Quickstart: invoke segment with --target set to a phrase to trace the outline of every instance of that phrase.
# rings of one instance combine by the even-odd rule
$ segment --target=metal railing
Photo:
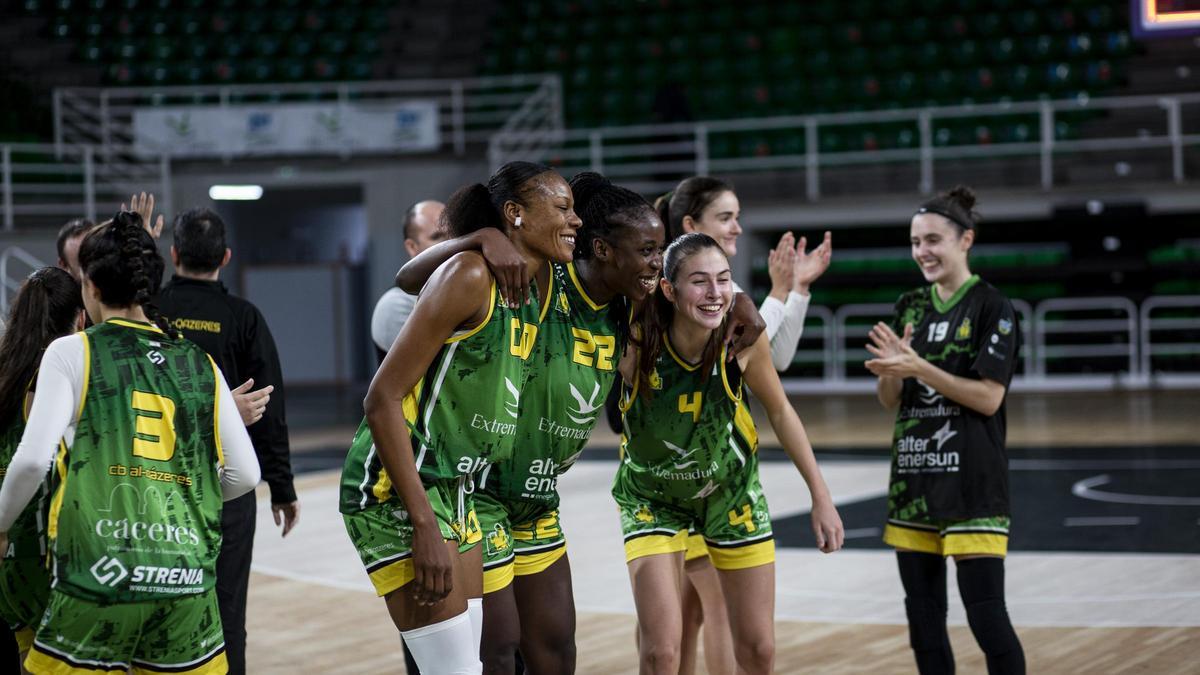
[[[1200,361],[1200,295],[1186,296],[1157,296],[1149,298],[1141,304],[1139,313],[1141,372],[1145,377],[1158,377],[1171,380],[1187,379],[1200,383],[1200,371],[1189,375],[1169,371],[1157,372],[1154,367],[1154,357],[1193,357]],[[1177,316],[1154,316],[1162,309],[1176,310]]]
[[[129,148],[113,146],[121,159],[106,160],[97,147],[88,145],[19,144],[0,144],[0,219],[5,230],[12,230],[19,218],[47,220],[53,223],[81,217],[96,221],[97,215],[114,213],[121,202],[128,203],[131,193],[152,189],[159,193],[163,211],[171,214],[170,165],[166,156],[145,160],[138,159]]]
[[[1200,386],[1200,296],[1151,296],[1139,306],[1124,297],[1046,299],[1035,306],[1021,299],[1012,300],[1022,336],[1021,366],[1012,383],[1015,389],[1104,389],[1117,387]],[[852,373],[852,367],[871,357],[865,346],[871,324],[892,319],[893,305],[886,303],[846,304],[833,311],[823,306],[809,306],[809,317],[820,317],[819,337],[806,330],[800,345],[820,339],[822,348],[798,350],[794,363],[800,365],[825,359],[822,377],[788,377],[784,383],[789,392],[873,392],[876,378]],[[1151,357],[1189,357],[1190,361],[1172,368],[1155,368]],[[1178,316],[1155,316],[1166,309],[1174,310]]]
[[[25,278],[33,271],[46,266],[43,262],[20,247],[11,246],[0,252],[0,283],[4,284],[0,295],[0,317],[7,320],[10,304],[10,295],[15,294],[20,288]],[[25,274],[13,274],[12,266],[14,262],[26,267]]]
[[[493,168],[513,158],[552,162],[569,174],[583,170],[599,171],[647,192],[672,186],[673,182],[659,178],[664,174],[725,174],[769,170],[802,170],[805,174],[805,195],[810,201],[821,198],[823,167],[915,163],[919,169],[919,190],[927,195],[933,191],[939,161],[1019,156],[1038,157],[1040,169],[1031,178],[1045,191],[1055,185],[1055,162],[1070,153],[1123,150],[1168,150],[1171,181],[1181,184],[1185,179],[1185,152],[1200,145],[1200,133],[1184,134],[1183,120],[1200,117],[1200,92],[1155,96],[1097,97],[806,115],[569,130],[552,134],[534,130],[511,129],[498,131],[490,140],[489,155]],[[1067,114],[1138,109],[1161,112],[1164,132],[1151,134],[1132,128],[1133,135],[1072,139],[1056,139],[1056,124]],[[980,141],[941,145],[934,134],[938,122],[963,120],[969,118],[988,118],[1004,122],[1019,118],[1029,120],[1036,134],[1031,140],[1012,142]],[[825,130],[858,125],[889,125],[907,127],[915,140],[913,147],[831,152],[821,151],[820,137]],[[803,150],[756,156],[717,157],[711,152],[715,140],[753,133],[789,134],[804,139]]]
[[[418,99],[437,102],[442,147],[462,156],[470,143],[484,142],[516,116],[532,121],[511,127],[517,131],[552,135],[563,126],[560,78],[555,74],[529,74],[474,78],[351,82],[98,88],[60,87],[53,94],[55,146],[61,148],[73,144],[95,145],[109,157],[122,146],[134,146],[133,113],[140,108],[183,105],[229,106],[301,102],[322,102],[343,104],[404,102]],[[344,149],[312,152],[345,156]]]

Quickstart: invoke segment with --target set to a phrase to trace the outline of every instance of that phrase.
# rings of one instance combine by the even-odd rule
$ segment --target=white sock
[[[481,642],[483,626],[483,600],[480,596],[479,598],[468,598],[467,603],[467,612],[469,616],[473,634],[476,654],[480,653]]]
[[[478,642],[474,638],[469,612],[464,613],[435,624],[401,632],[402,637],[423,675],[477,675],[482,673],[482,664],[479,658]],[[472,643],[476,648],[471,651]]]

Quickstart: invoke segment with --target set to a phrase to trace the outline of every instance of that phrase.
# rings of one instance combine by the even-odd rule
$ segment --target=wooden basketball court
[[[1193,392],[1013,395],[1009,404],[1009,446],[1052,449],[1013,461],[1014,475],[1047,477],[1033,492],[1062,492],[1034,512],[1074,540],[1038,543],[1025,550],[1016,545],[1022,523],[1014,512],[1014,548],[1007,563],[1009,607],[1025,648],[1030,673],[1195,673],[1200,663],[1200,468],[1198,396]],[[857,517],[869,526],[875,511],[854,515],[885,492],[891,419],[869,396],[795,397],[850,536],[847,549],[827,557],[790,541],[785,522],[804,522],[808,499],[802,479],[786,462],[763,461],[763,482],[777,526],[777,673],[910,673],[916,671],[907,643],[902,596],[892,554],[876,544],[877,533],[850,522]],[[301,526],[286,540],[280,540],[263,496],[250,592],[248,668],[251,673],[403,673],[399,638],[351,548],[336,510],[337,448],[348,444],[353,429],[339,428],[306,433],[295,439],[295,452],[331,455],[328,468],[297,477],[303,508]],[[581,462],[559,483],[576,591],[578,673],[636,673],[632,600],[624,567],[615,509],[607,492],[615,463],[609,457],[616,437],[598,430],[592,441],[601,459]],[[970,633],[951,580],[951,636],[960,673],[985,672],[984,661]],[[763,454],[771,454],[776,439],[764,429]],[[862,457],[862,448],[879,448],[879,453]],[[1102,472],[1110,484],[1095,481]]]

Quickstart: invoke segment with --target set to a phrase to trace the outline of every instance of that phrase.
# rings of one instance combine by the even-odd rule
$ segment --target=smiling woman
[[[649,303],[635,327],[631,348],[622,362],[623,457],[611,490],[619,508],[629,572],[638,613],[641,669],[645,673],[679,673],[683,625],[681,589],[689,530],[703,537],[724,591],[724,602],[733,634],[734,656],[740,673],[769,673],[774,666],[774,542],[767,504],[758,476],[757,434],[745,397],[746,387],[759,398],[787,454],[806,481],[813,497],[812,524],[819,550],[833,552],[842,546],[843,528],[801,422],[783,392],[765,336],[732,360],[726,358],[722,327],[733,296],[728,258],[717,241],[703,233],[681,235],[666,251],[660,293]]]
[[[478,252],[456,252],[432,275],[372,382],[364,405],[366,414],[349,451],[342,471],[341,510],[349,535],[378,594],[384,598],[393,621],[424,674],[481,672],[479,649],[482,627],[481,533],[473,495],[486,480],[491,464],[510,457],[518,437],[516,424],[533,359],[556,283],[548,261],[567,262],[571,257],[579,224],[570,187],[559,175],[542,165],[515,161],[500,168],[487,183],[464,186],[449,199],[442,217],[450,235],[460,240],[486,229],[507,240],[526,278],[533,279],[533,304],[520,303],[512,293],[503,298],[497,280]],[[445,250],[446,242],[426,251]]]
[[[1012,305],[1000,292],[969,271],[969,252],[978,234],[974,192],[961,186],[924,203],[910,219],[912,256],[929,285],[906,293],[897,301],[892,324],[880,323],[871,330],[867,368],[878,377],[878,396],[884,407],[897,410],[885,542],[896,548],[911,639],[918,667],[922,674],[954,672],[954,662],[946,627],[946,555],[955,557],[960,591],[972,631],[987,657],[989,673],[1024,673],[1024,652],[1011,624],[1005,603],[1004,568],[1010,519],[1004,400],[1019,356],[1020,332]]]

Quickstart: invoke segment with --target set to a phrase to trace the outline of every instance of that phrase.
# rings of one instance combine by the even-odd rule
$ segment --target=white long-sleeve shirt
[[[56,339],[47,349],[42,360],[37,380],[34,399],[23,435],[10,464],[0,494],[0,532],[6,532],[37,491],[54,460],[60,439],[64,439],[68,447],[72,447],[85,377],[85,349],[82,336],[76,334]],[[254,450],[231,393],[221,374],[217,371],[216,378],[219,391],[218,426],[225,461],[221,476],[222,498],[227,501],[253,490],[260,478],[260,471]]]
[[[765,332],[769,340],[772,363],[777,371],[784,372],[791,364],[797,350],[811,296],[802,295],[789,290],[786,303],[768,295],[758,310],[766,325]],[[741,288],[734,284],[734,292],[742,292]]]

